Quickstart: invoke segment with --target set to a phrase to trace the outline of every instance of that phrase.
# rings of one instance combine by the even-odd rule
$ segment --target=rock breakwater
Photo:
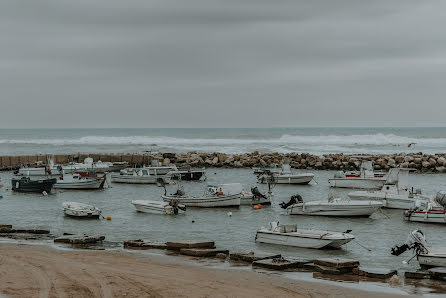
[[[85,153],[50,155],[31,155],[9,156],[0,156],[0,169],[6,170],[15,169],[23,165],[45,164],[51,158],[58,164],[66,164],[70,162],[82,162],[85,158],[90,157],[95,161],[110,162],[126,162],[131,166],[150,165],[154,159],[166,164],[188,165],[192,167],[214,167],[241,168],[267,166],[279,166],[284,163],[289,163],[292,168],[314,170],[358,170],[362,160],[372,161],[376,170],[387,170],[394,167],[412,168],[420,172],[446,173],[446,154],[436,154],[432,155],[420,153],[401,153],[397,154],[361,155],[329,154],[319,156],[306,153],[263,153],[256,151],[251,153],[237,154],[211,153],[192,152],[184,153],[121,153],[117,154],[103,153]]]

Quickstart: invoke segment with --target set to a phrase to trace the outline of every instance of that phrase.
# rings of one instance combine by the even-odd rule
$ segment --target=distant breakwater
[[[279,166],[284,163],[289,163],[292,168],[312,170],[358,170],[362,160],[373,161],[375,170],[387,170],[393,167],[412,168],[420,172],[446,173],[446,153],[431,155],[421,153],[410,153],[366,155],[325,154],[321,156],[304,153],[261,153],[256,151],[251,153],[235,154],[190,152],[186,153],[121,153],[117,154],[103,153],[84,153],[49,155],[30,155],[0,156],[0,169],[5,170],[17,169],[22,165],[34,165],[40,162],[44,164],[52,158],[56,164],[66,164],[70,162],[82,162],[85,158],[90,157],[95,161],[110,162],[126,162],[131,166],[137,166],[150,165],[154,159],[166,164],[188,165],[192,167],[214,167],[237,168],[246,168],[260,166]]]

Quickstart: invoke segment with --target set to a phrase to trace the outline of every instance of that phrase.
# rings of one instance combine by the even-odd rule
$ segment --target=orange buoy
[[[111,216],[107,216],[106,220],[107,219],[109,221],[111,221],[112,217],[111,219]]]

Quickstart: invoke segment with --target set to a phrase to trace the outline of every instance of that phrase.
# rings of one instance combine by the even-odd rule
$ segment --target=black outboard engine
[[[403,245],[399,246],[398,245],[394,246],[391,250],[391,254],[397,256],[398,256],[406,251],[406,250],[411,249],[415,249],[417,255],[421,252],[426,251],[425,244],[426,246],[425,237],[422,231],[418,230],[413,230],[409,235],[406,241]]]
[[[259,191],[257,187],[253,187],[252,189],[251,187],[251,192],[253,195],[253,199],[255,200],[259,200],[261,198],[267,199],[265,195],[264,195]]]
[[[283,202],[279,204],[281,208],[285,209],[294,204],[301,203],[303,203],[303,201],[302,197],[298,194],[291,196],[290,201],[287,203]]]

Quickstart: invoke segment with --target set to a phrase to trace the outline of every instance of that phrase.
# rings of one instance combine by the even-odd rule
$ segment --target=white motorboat
[[[379,175],[374,173],[373,166],[371,161],[362,161],[360,168],[360,176],[351,174],[347,175],[342,171],[335,174],[335,177],[329,179],[329,183],[330,187],[346,188],[369,189],[380,189],[385,184],[386,180],[386,176]]]
[[[241,184],[237,183],[231,184],[220,184],[216,186],[208,185],[207,191],[203,195],[199,196],[190,196],[185,194],[183,190],[179,188],[175,194],[169,194],[165,193],[162,197],[163,201],[168,202],[173,199],[177,199],[179,203],[184,205],[188,207],[202,207],[206,208],[213,207],[239,207],[241,202]]]
[[[284,164],[280,172],[265,172],[258,176],[258,183],[281,184],[307,184],[311,182],[314,178],[314,174],[310,173],[304,173],[298,174],[291,171],[290,165]]]
[[[434,200],[430,201],[427,205],[427,207],[416,206],[414,209],[406,210],[404,213],[404,219],[408,221],[416,222],[433,223],[439,223],[446,224],[446,212],[445,208],[446,204],[446,191],[441,191],[437,193],[437,194]]]
[[[446,267],[446,248],[436,247],[426,247],[425,237],[422,231],[418,230],[413,230],[409,235],[406,241],[403,245],[397,246],[399,245],[394,246],[391,251],[392,255],[398,256],[408,250],[415,250],[415,255],[421,267]],[[404,263],[410,262],[412,258],[408,261]]]
[[[117,183],[141,184],[153,184],[157,183],[161,181],[164,183],[170,183],[170,177],[166,175],[158,176],[160,175],[155,175],[151,174],[149,168],[128,168],[122,170],[118,173],[111,174],[111,181]]]
[[[100,161],[94,162],[92,158],[88,157],[84,161],[83,163],[70,162],[68,165],[55,165],[53,159],[49,160],[48,165],[43,167],[21,167],[18,171],[18,175],[29,176],[61,175],[64,172],[68,173],[69,172],[87,171],[87,170],[92,172],[101,173],[117,171],[124,168],[128,164],[125,162],[104,162]]]
[[[85,218],[98,218],[101,214],[101,210],[94,206],[76,202],[67,202],[63,203],[63,210],[65,214],[65,215],[69,216]]]
[[[387,175],[385,184],[380,191],[356,191],[348,193],[349,197],[354,200],[374,200],[383,202],[383,207],[397,209],[412,209],[416,207],[417,201],[423,206],[427,206],[427,204],[430,200],[430,197],[422,196],[420,189],[416,193],[410,192],[407,188],[408,174],[411,169],[392,168]]]
[[[335,198],[331,196],[326,200],[303,202],[301,195],[291,196],[291,200],[287,203],[281,203],[280,206],[285,209],[289,215],[305,215],[328,216],[364,217],[367,217],[379,210],[382,206],[382,202],[375,201],[355,200],[348,200],[340,198]]]
[[[160,201],[142,200],[135,200],[131,202],[135,207],[137,211],[141,212],[157,214],[180,214],[186,212],[186,206],[177,204],[177,203],[171,201],[169,202]]]
[[[102,189],[105,183],[106,177],[105,175],[100,178],[93,178],[83,177],[78,173],[71,173],[67,174],[62,174],[60,178],[59,178],[53,188],[60,189]]]
[[[286,225],[279,225],[278,222],[270,222],[269,228],[262,228],[257,231],[255,241],[257,242],[281,245],[308,248],[314,248],[318,249],[325,248],[339,248],[343,245],[349,242],[355,238],[352,234],[346,233],[314,230],[298,229],[296,224]]]

